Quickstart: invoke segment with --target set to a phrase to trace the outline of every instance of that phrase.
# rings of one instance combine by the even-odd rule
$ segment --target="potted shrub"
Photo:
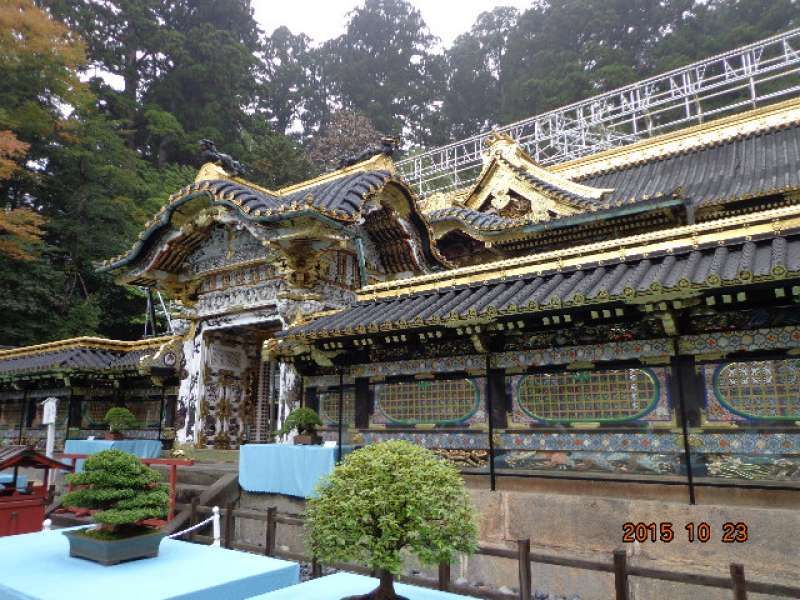
[[[314,445],[318,445],[322,443],[322,438],[317,433],[317,428],[323,424],[319,416],[313,409],[306,407],[302,407],[294,410],[289,414],[277,434],[279,436],[290,432],[296,430],[297,434],[294,438],[294,444]]]
[[[97,526],[93,528],[65,531],[70,543],[70,556],[85,558],[107,566],[130,560],[156,556],[163,534],[157,529],[145,524],[149,519],[162,519],[167,516],[169,500],[166,486],[160,483],[160,474],[140,462],[137,457],[119,450],[107,450],[86,458],[83,472],[66,476],[66,482],[78,488],[62,497],[62,505],[69,507],[79,507],[89,509]]]
[[[477,544],[476,517],[462,479],[455,468],[428,450],[405,441],[390,441],[369,446],[351,453],[317,489],[317,497],[309,499],[307,507],[308,541],[313,556],[322,563],[351,562],[365,564],[378,573],[380,580],[379,587],[364,596],[351,596],[346,600],[399,600],[394,590],[394,576],[402,572],[401,550],[408,551],[417,556],[423,564],[432,565],[451,561],[457,552],[473,553]]]
[[[110,439],[114,440],[123,439],[123,431],[136,428],[138,427],[138,422],[134,414],[128,409],[124,407],[112,407],[105,413],[104,421],[108,426],[108,430],[105,434],[106,439]]]

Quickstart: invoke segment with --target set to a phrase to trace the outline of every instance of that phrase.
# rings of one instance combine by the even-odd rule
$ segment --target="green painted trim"
[[[800,420],[800,413],[789,416],[763,416],[745,412],[735,408],[726,400],[722,396],[719,389],[719,379],[722,369],[728,366],[736,364],[747,364],[748,361],[730,361],[730,362],[721,363],[715,368],[712,379],[712,386],[713,392],[718,402],[727,410],[731,413],[751,421],[796,421]],[[780,359],[778,360],[793,361],[800,364],[800,359]],[[772,361],[749,361],[750,362],[778,362],[774,360]]]
[[[412,426],[421,425],[455,425],[464,423],[477,413],[480,408],[480,404],[481,396],[480,389],[474,379],[470,378],[464,378],[459,381],[466,381],[472,385],[474,389],[475,402],[471,411],[467,414],[459,418],[435,421],[424,421],[409,419],[396,419],[387,414],[381,404],[380,397],[380,391],[384,386],[395,385],[391,383],[383,383],[376,385],[375,396],[375,407],[387,420],[391,424]],[[445,380],[432,380],[424,383],[434,384],[443,382]],[[407,382],[400,385],[407,385]],[[415,382],[418,384],[422,382]]]
[[[653,396],[646,407],[629,416],[614,418],[559,419],[552,419],[539,416],[527,409],[520,400],[520,389],[522,385],[527,379],[536,374],[528,374],[520,378],[515,387],[514,392],[514,399],[524,413],[531,418],[540,423],[553,424],[588,423],[615,424],[624,423],[640,419],[654,410],[658,404],[660,398],[661,384],[656,374],[652,369],[645,367],[632,367],[632,369],[644,372],[650,379],[654,385]],[[591,371],[591,373],[598,373],[619,369],[607,369],[598,371]],[[556,373],[561,376],[564,373]]]

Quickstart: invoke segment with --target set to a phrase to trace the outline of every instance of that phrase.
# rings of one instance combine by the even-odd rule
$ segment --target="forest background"
[[[143,334],[145,299],[143,291],[115,285],[109,275],[95,273],[94,262],[127,250],[144,223],[173,192],[193,179],[198,163],[197,141],[206,137],[249,167],[248,178],[270,189],[300,181],[334,166],[341,158],[374,144],[381,134],[402,136],[404,150],[431,147],[570,103],[800,25],[800,0],[539,0],[523,11],[501,6],[484,13],[445,50],[431,34],[417,9],[407,0],[367,0],[349,14],[345,34],[316,45],[302,32],[260,30],[249,0],[0,0],[0,346],[18,346],[85,334],[135,340]]]

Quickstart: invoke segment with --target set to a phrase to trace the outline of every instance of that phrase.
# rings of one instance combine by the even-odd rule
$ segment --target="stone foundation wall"
[[[488,491],[485,478],[467,478],[471,495],[480,516],[480,544],[515,550],[517,539],[531,538],[531,551],[611,562],[613,549],[627,547],[635,564],[679,572],[699,572],[728,576],[730,562],[743,563],[748,578],[768,582],[795,583],[800,561],[796,546],[800,530],[799,496],[798,492],[699,488],[697,506],[687,503],[685,487],[592,482],[499,479],[497,492]],[[606,600],[614,595],[612,574],[533,564],[533,589],[584,600]],[[517,562],[484,556],[461,557],[452,567],[452,578],[498,588],[517,589]],[[631,587],[635,600],[668,599],[673,600],[729,600],[731,591],[633,578]],[[674,541],[622,544],[623,524],[627,523],[672,523]],[[241,507],[260,511],[274,505],[282,512],[302,513],[304,502],[286,497],[242,492]],[[276,544],[282,551],[303,552],[302,529],[279,524]],[[251,544],[264,544],[264,523],[242,520],[237,536]],[[723,522],[747,524],[749,541],[742,543],[722,543]],[[707,543],[688,541],[687,523],[711,525],[711,538]],[[409,560],[408,567],[435,577],[434,570],[422,569]],[[750,595],[757,600],[767,596]]]

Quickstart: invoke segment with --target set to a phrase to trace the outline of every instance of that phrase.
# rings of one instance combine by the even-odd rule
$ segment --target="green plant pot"
[[[296,445],[321,445],[323,441],[322,437],[317,434],[297,434],[293,439],[293,443]]]
[[[156,557],[159,551],[159,546],[165,534],[159,531],[116,540],[104,540],[84,535],[83,530],[74,530],[62,532],[68,538],[70,547],[69,556],[86,559],[105,566],[109,566],[133,560]]]

